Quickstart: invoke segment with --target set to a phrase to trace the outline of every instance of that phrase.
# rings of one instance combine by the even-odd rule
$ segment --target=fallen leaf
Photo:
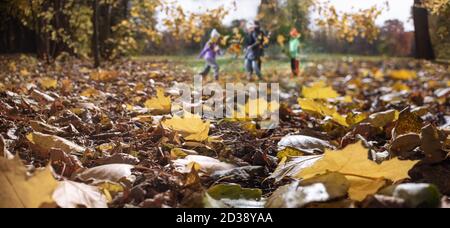
[[[235,184],[218,184],[208,189],[203,200],[205,208],[262,208],[265,202],[262,199],[262,191],[259,189],[255,189],[243,188],[239,185]]]
[[[399,92],[402,91],[410,91],[411,89],[410,87],[405,84],[400,82],[401,81],[397,81],[393,86],[392,84],[392,89],[394,89],[394,90]]]
[[[139,159],[131,155],[123,153],[116,153],[111,156],[97,160],[96,163],[101,165],[114,164],[124,164],[135,165],[139,163],[140,162]]]
[[[416,79],[417,77],[417,73],[414,71],[408,70],[402,69],[404,70],[395,70],[390,72],[389,76],[394,79],[403,80],[409,80]]]
[[[353,126],[362,122],[368,118],[368,117],[366,113],[354,113],[352,112],[348,114],[346,118],[346,122],[351,126]]]
[[[308,87],[304,86],[302,89],[302,94],[304,98],[313,99],[331,99],[336,98],[340,96],[330,85],[330,87],[326,87],[326,86],[319,83],[315,83],[312,87]]]
[[[57,186],[57,182],[54,178],[49,168],[42,171],[36,171],[32,177],[28,176],[27,170],[18,157],[12,160],[9,160],[3,157],[0,157],[0,208],[30,208],[47,207],[53,204],[52,194]]]
[[[369,116],[369,122],[375,127],[384,127],[388,124],[395,121],[398,115],[396,110],[390,110],[382,112],[376,113],[375,113]]]
[[[346,176],[350,182],[349,197],[360,202],[367,196],[366,194],[371,192],[374,193],[383,186],[386,180],[394,182],[409,178],[408,171],[419,161],[401,161],[396,158],[386,161],[381,164],[377,164],[368,159],[368,150],[364,148],[361,142],[356,144],[350,145],[343,149],[338,151],[326,151],[323,158],[316,162],[310,167],[304,169],[295,175],[296,178],[306,179],[329,172],[338,172]]]
[[[145,103],[145,107],[149,109],[152,113],[157,114],[167,114],[171,113],[172,109],[172,105],[171,98],[165,96],[165,90],[162,88],[158,88],[157,91],[157,96],[146,101]]]
[[[274,179],[276,183],[282,180],[286,177],[290,177],[294,176],[304,169],[311,166],[323,157],[322,155],[315,155],[313,156],[288,157],[283,158],[282,160],[276,169],[268,178],[269,179]]]
[[[401,135],[407,134],[410,133],[414,133],[418,134],[420,133],[423,126],[423,122],[421,118],[417,115],[411,112],[410,109],[411,108],[407,108],[400,112],[399,117],[393,130],[393,137],[394,139]]]
[[[381,190],[379,194],[390,196],[397,198],[402,199],[407,207],[414,208],[418,207],[431,208],[436,208],[440,206],[441,202],[441,195],[437,187],[431,184],[411,183],[405,183],[407,184],[402,184],[390,186],[382,190]]]
[[[59,207],[64,208],[77,208],[81,207],[88,208],[108,208],[105,196],[103,196],[98,187],[91,186],[84,184],[66,180],[59,183],[57,188],[53,193],[53,199]]]
[[[300,135],[290,135],[292,136],[287,136],[282,138],[280,142],[278,144],[278,151],[285,150],[283,149],[289,148],[293,148],[305,153],[309,154],[322,153],[325,151],[325,148],[334,148],[329,142],[316,138],[308,136]]]
[[[110,71],[98,70],[100,71],[91,72],[90,78],[95,81],[106,82],[112,81],[118,78],[119,77],[119,73],[116,71]]]
[[[47,94],[42,92],[35,89],[34,88],[31,94],[31,97],[37,101],[41,103],[48,104],[46,103],[51,103],[55,101],[55,98],[52,97]]]
[[[205,156],[197,155],[189,155],[182,159],[173,160],[173,164],[174,166],[176,171],[182,173],[188,173],[191,171],[190,166],[194,163],[198,165],[200,170],[201,171],[208,174],[211,174],[217,171],[225,170],[229,170],[235,168],[235,166],[231,164],[225,163],[213,158]]]
[[[339,173],[328,173],[300,182],[296,181],[291,184],[278,188],[267,201],[266,206],[268,208],[300,208],[315,202],[325,202],[336,199],[341,198],[346,196],[350,185],[345,176]]]
[[[447,99],[450,94],[450,87],[448,88],[437,89],[434,93],[436,96],[436,97],[440,98],[447,97]]]
[[[236,184],[220,184],[213,186],[207,190],[207,193],[213,198],[218,200],[226,198],[227,199],[243,199],[256,200],[260,200],[262,196],[262,192],[261,189],[254,189],[242,188],[240,185]]]
[[[7,150],[6,146],[5,141],[2,135],[0,133],[0,157],[2,157],[8,159],[12,159],[14,156]]]
[[[110,164],[108,165],[104,165],[91,168],[84,171],[76,175],[76,178],[82,181],[87,182],[91,182],[98,183],[108,181],[118,183],[122,180],[131,176],[132,172],[131,171],[134,167],[133,165],[123,164]]]
[[[321,102],[318,102],[311,99],[299,99],[298,101],[300,105],[303,110],[317,113],[324,117],[329,117],[335,122],[345,127],[349,127],[349,125],[347,122],[346,117],[345,117],[338,113],[336,109],[328,107],[327,105]]]
[[[30,125],[35,132],[41,132],[47,134],[51,134],[55,135],[56,134],[60,134],[65,133],[64,130],[63,130],[59,128],[39,121],[30,121]]]
[[[94,88],[89,88],[81,92],[80,96],[88,97],[92,98],[93,97],[97,97],[101,95],[101,92],[97,90]]]
[[[299,150],[292,148],[289,147],[279,151],[278,150],[277,157],[279,160],[290,157],[294,157],[305,156],[306,154]]]
[[[171,119],[166,120],[162,122],[163,127],[171,129],[178,132],[187,140],[192,141],[196,141],[201,142],[207,140],[209,135],[210,123],[209,121],[204,122],[199,116],[189,114],[189,115],[182,118],[177,116],[176,116]]]
[[[39,79],[40,87],[41,85],[42,89],[47,90],[52,89],[56,89],[58,84],[58,81],[55,79],[47,77],[46,77]]]
[[[52,166],[58,174],[59,174],[66,177],[71,177],[73,173],[74,173],[82,168],[83,168],[83,166],[80,160],[74,155],[70,155],[59,149],[55,149],[53,147],[50,151],[50,157],[52,164]]]
[[[438,131],[434,125],[430,124],[423,128],[422,128],[420,136],[420,147],[424,153],[426,158],[425,159],[426,162],[431,163],[438,163],[443,161],[447,158],[448,154],[448,152],[443,150],[443,143],[440,139]]]
[[[418,134],[412,133],[411,133],[399,136],[393,140],[389,149],[392,154],[398,156],[403,157],[407,157],[410,152],[412,151],[416,148],[420,146],[420,137]]]
[[[70,141],[60,137],[52,135],[49,135],[37,132],[32,132],[26,136],[32,146],[34,150],[40,154],[40,156],[46,157],[50,157],[50,151],[52,148],[59,149],[69,154],[82,154],[85,150],[85,148],[74,143]]]
[[[258,200],[236,199],[223,199],[217,200],[213,198],[206,193],[203,199],[203,204],[204,208],[239,208],[241,209],[246,208],[253,209],[260,208],[264,208],[265,202],[264,200]]]

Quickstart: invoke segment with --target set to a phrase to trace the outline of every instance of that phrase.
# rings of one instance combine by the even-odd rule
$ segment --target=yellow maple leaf
[[[207,140],[208,138],[210,127],[210,122],[208,121],[204,122],[199,116],[188,113],[187,112],[183,118],[176,116],[171,119],[166,120],[162,122],[163,127],[171,129],[178,132],[187,140],[192,141],[196,141],[201,142]]]
[[[339,94],[330,86],[327,87],[324,83],[325,82],[319,82],[314,84],[310,87],[304,86],[302,90],[303,97],[313,99],[326,99],[335,98],[339,97]]]
[[[158,114],[167,114],[171,112],[172,105],[170,97],[165,97],[165,92],[163,88],[158,88],[157,91],[157,96],[153,98],[149,99],[144,103],[145,107]]]
[[[411,89],[408,85],[404,84],[399,81],[398,81],[392,86],[392,90],[393,89],[396,91],[410,91]]]
[[[237,104],[237,110],[233,110],[232,117],[234,120],[241,121],[248,121],[260,118],[266,119],[271,113],[278,111],[280,109],[280,105],[278,102],[274,101],[269,102],[262,98],[258,98],[260,99],[254,99],[250,100],[244,105]]]
[[[27,69],[23,69],[20,71],[20,75],[24,77],[30,76],[31,74]]]
[[[360,202],[369,195],[377,192],[384,185],[385,181],[397,182],[401,180],[409,178],[408,171],[419,161],[402,161],[396,158],[386,161],[379,165],[368,159],[368,151],[361,142],[351,145],[339,151],[333,151],[327,150],[322,158],[313,165],[299,172],[295,177],[303,179],[306,179],[329,172],[337,172],[343,174],[350,182],[349,197]]]
[[[403,69],[404,70],[395,70],[390,72],[389,76],[394,79],[403,80],[409,80],[416,79],[417,77],[417,73],[414,71],[407,70]]]
[[[336,109],[328,107],[325,103],[317,102],[312,99],[302,99],[302,98],[298,100],[299,104],[303,110],[317,113],[323,116],[323,117],[328,116],[332,118],[332,120],[341,125],[345,127],[349,127],[349,125],[347,122],[346,117],[345,117],[338,113]]]
[[[85,90],[79,95],[86,97],[96,97],[100,95],[100,92],[94,88],[89,88]]]
[[[58,81],[55,79],[47,77],[45,77],[41,79],[40,78],[39,82],[42,88],[46,90],[51,89],[56,89],[57,87]]]
[[[0,158],[0,208],[33,208],[54,206],[54,202],[52,198],[53,191],[55,190],[58,185],[51,172],[48,168],[43,171],[37,171],[31,178],[27,174],[27,170],[18,157],[11,160],[1,157]]]
[[[245,107],[246,113],[247,113],[249,117],[263,117],[269,113],[273,112],[279,109],[280,105],[276,101],[268,102],[264,99],[260,98],[261,99],[249,100],[247,103]]]

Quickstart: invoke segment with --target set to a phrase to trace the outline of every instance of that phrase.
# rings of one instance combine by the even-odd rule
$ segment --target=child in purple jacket
[[[219,65],[218,65],[216,60],[216,56],[220,54],[220,52],[219,41],[221,36],[218,32],[218,31],[214,29],[211,34],[211,37],[200,54],[200,56],[199,57],[204,59],[206,63],[204,70],[200,73],[200,75],[205,76],[207,76],[212,68],[214,71],[214,76],[215,80],[219,80]]]

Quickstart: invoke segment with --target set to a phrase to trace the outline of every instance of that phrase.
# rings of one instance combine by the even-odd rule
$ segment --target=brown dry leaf
[[[409,134],[402,135],[395,138],[391,144],[390,148],[390,152],[394,155],[402,157],[407,157],[409,153],[410,152],[414,150],[416,148],[420,146],[420,136],[417,134],[413,133],[409,133]]]
[[[62,93],[67,94],[71,93],[73,89],[73,82],[70,80],[66,79],[61,81],[62,87],[61,89]]]
[[[14,156],[7,150],[5,141],[2,135],[0,133],[0,157],[2,157],[8,159],[12,159]]]
[[[28,208],[49,207],[53,205],[52,194],[57,186],[57,182],[54,178],[49,167],[42,171],[36,171],[32,177],[28,176],[27,170],[18,157],[12,160],[9,160],[3,157],[0,157],[0,208]]]
[[[30,143],[33,149],[34,150],[39,153],[40,156],[46,157],[50,157],[50,150],[54,148],[55,149],[59,149],[69,154],[82,154],[85,150],[85,148],[63,138],[57,136],[45,134],[37,132],[32,132],[34,133],[30,133],[26,136]]]
[[[294,176],[298,178],[306,179],[329,172],[338,172],[345,175],[351,183],[349,194],[350,198],[360,201],[369,194],[375,193],[382,185],[382,180],[388,180],[394,182],[409,178],[408,171],[419,161],[401,161],[396,158],[386,161],[379,165],[368,159],[368,149],[364,148],[361,142],[351,145],[339,151],[326,151],[323,158],[310,167],[304,169]]]
[[[103,196],[98,187],[91,186],[84,184],[71,181],[64,181],[59,183],[56,189],[53,194],[53,198],[57,205],[62,208],[77,208],[81,207],[86,208],[106,208],[108,207],[106,199],[104,195]]]
[[[100,159],[95,162],[101,165],[114,164],[124,164],[135,165],[139,163],[140,162],[139,159],[131,155],[123,153],[116,153],[112,155],[112,156]]]
[[[426,156],[425,161],[431,163],[438,163],[443,161],[447,158],[448,152],[443,150],[443,142],[441,142],[438,131],[434,125],[430,124],[423,128],[422,127],[420,138],[420,146]]]
[[[47,94],[42,92],[35,89],[34,88],[31,94],[31,97],[37,101],[41,103],[48,104],[46,103],[51,103],[55,101],[55,98],[52,97]]]
[[[41,132],[47,134],[51,134],[53,135],[65,133],[65,131],[59,128],[39,121],[30,121],[30,125],[35,132]]]
[[[83,166],[80,160],[76,156],[72,155],[70,155],[59,149],[53,149],[53,147],[50,151],[50,157],[52,164],[52,165],[56,172],[66,177],[71,177],[73,173],[74,173],[82,168],[83,168]]]
[[[421,130],[423,126],[423,121],[419,116],[414,113],[410,112],[410,108],[406,108],[406,109],[400,112],[399,117],[395,126],[393,130],[393,137],[394,139],[401,135],[412,133],[420,134]]]
[[[110,71],[98,70],[100,71],[92,72],[91,73],[90,78],[95,81],[106,82],[112,81],[118,78],[119,77],[119,73],[116,71]]]

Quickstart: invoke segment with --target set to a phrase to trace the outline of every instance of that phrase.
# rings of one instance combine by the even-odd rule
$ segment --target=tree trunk
[[[430,34],[429,24],[428,17],[428,10],[421,7],[422,0],[414,0],[415,5],[413,7],[413,14],[415,30],[415,42],[416,50],[415,57],[418,59],[435,60],[435,55],[432,44]]]
[[[97,68],[100,66],[100,61],[99,42],[99,5],[98,0],[93,0],[93,29],[92,48],[92,52],[94,59],[94,67]]]

